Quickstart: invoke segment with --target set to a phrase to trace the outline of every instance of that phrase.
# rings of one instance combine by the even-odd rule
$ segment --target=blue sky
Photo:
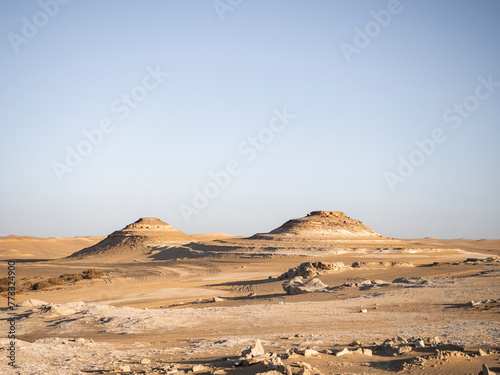
[[[0,235],[68,236],[105,235],[141,217],[155,216],[188,233],[226,232],[237,236],[270,231],[290,218],[301,217],[313,210],[341,210],[383,234],[395,237],[500,238],[500,23],[499,1],[307,1],[289,0],[151,1],[44,0],[40,1],[4,1],[0,3],[0,98],[2,104],[0,150]],[[84,134],[94,134],[94,143]]]

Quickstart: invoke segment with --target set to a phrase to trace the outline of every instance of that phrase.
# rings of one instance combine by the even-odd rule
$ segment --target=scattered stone
[[[319,352],[315,350],[311,349],[305,349],[303,355],[305,357],[310,357],[319,355]]]
[[[279,276],[279,280],[292,279],[298,276],[308,279],[316,277],[322,274],[334,272],[352,268],[342,262],[338,262],[330,263],[324,262],[318,261],[320,262],[305,262],[296,267],[290,269],[286,272]]]
[[[131,369],[129,365],[120,365],[116,367],[116,371],[125,372],[131,372]]]
[[[335,356],[342,356],[348,354],[352,354],[352,353],[348,348],[344,348],[343,350],[336,353],[335,352]]]
[[[256,364],[261,363],[266,361],[266,357],[262,356],[260,357],[252,357],[246,358],[242,361],[242,365],[246,367],[249,366],[255,365]]]
[[[364,355],[371,356],[373,355],[372,350],[368,348],[363,348],[362,351]]]
[[[214,303],[216,302],[220,302],[224,301],[224,299],[219,297],[213,297],[213,301]]]
[[[360,313],[366,313],[369,311],[366,309],[362,309],[361,308]]]
[[[403,277],[395,279],[391,282],[394,283],[398,283],[414,285],[425,285],[432,284],[432,283],[429,279],[420,277]]]
[[[142,358],[144,359],[141,359],[139,363],[143,365],[146,365],[151,363],[151,360],[147,358]]]
[[[425,342],[421,339],[417,339],[414,343],[414,344],[416,348],[421,348],[425,347]]]
[[[383,351],[389,355],[397,356],[407,354],[411,352],[413,348],[405,339],[401,337],[397,337],[397,338],[385,340],[380,347]]]
[[[194,365],[193,364],[192,370],[194,373],[203,372],[211,372],[212,370],[212,368],[204,365],[198,364]]]
[[[402,355],[410,353],[413,350],[411,346],[409,345],[399,345],[397,349],[396,355]]]
[[[300,368],[305,369],[312,370],[312,365],[306,362],[299,362],[295,363],[296,366]]]
[[[437,336],[433,337],[435,338],[430,339],[430,343],[432,347],[436,347],[441,343],[441,339]]]
[[[458,351],[452,350],[451,351],[447,350],[436,350],[436,358],[440,360],[448,360],[448,358],[453,357],[460,357],[468,359],[470,359],[470,356],[462,351]]]
[[[273,357],[266,361],[268,370],[276,370],[279,366],[283,366],[283,363],[280,357]]]
[[[478,302],[470,301],[465,305],[472,307],[473,307],[477,306],[481,304],[481,302]]]
[[[282,358],[285,359],[289,359],[298,357],[298,355],[295,350],[295,348],[289,348],[289,350],[288,348],[283,356],[282,354]]]
[[[485,364],[482,365],[482,369],[479,373],[479,375],[495,375],[495,373],[490,370],[489,369],[487,365]]]
[[[291,375],[291,370],[288,365],[284,365],[280,357],[278,357],[275,353],[266,363],[267,369],[270,371],[276,371],[280,373],[281,374],[286,374],[290,373]]]
[[[285,281],[282,286],[287,295],[292,295],[303,294],[307,293],[316,292],[329,292],[329,287],[318,279],[314,278],[304,283],[302,277],[298,276],[293,279]]]
[[[242,356],[246,358],[251,357],[257,357],[264,356],[265,352],[261,342],[258,338],[253,347],[250,347],[242,351]]]
[[[478,350],[478,355],[481,356],[486,356],[489,354],[487,353],[481,349]]]
[[[165,373],[166,374],[177,374],[178,372],[177,366],[175,365],[170,365],[168,366],[163,368],[163,370]]]

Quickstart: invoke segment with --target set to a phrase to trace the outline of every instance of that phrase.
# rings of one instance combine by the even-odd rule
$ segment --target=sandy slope
[[[86,237],[62,238],[46,238],[12,235],[10,236],[0,237],[0,260],[17,259],[55,259],[65,257],[85,247],[91,246],[105,238],[103,237],[88,236]]]

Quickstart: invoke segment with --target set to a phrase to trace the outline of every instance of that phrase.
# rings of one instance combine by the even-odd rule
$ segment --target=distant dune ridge
[[[291,238],[299,238],[319,240],[326,239],[341,239],[368,238],[372,239],[377,238],[383,238],[383,236],[377,233],[367,226],[363,225],[361,221],[352,219],[339,211],[313,211],[306,216],[301,218],[289,220],[281,226],[268,233],[259,233],[251,237],[251,239],[256,239],[275,240]]]
[[[110,254],[117,254],[133,250],[144,250],[148,249],[148,245],[171,243],[183,243],[192,241],[190,236],[157,218],[140,218],[140,219],[120,230],[114,232],[97,244],[74,253],[69,257],[80,257],[89,255]]]

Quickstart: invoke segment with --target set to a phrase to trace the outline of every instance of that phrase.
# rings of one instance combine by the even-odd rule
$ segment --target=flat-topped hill
[[[367,226],[363,225],[361,221],[352,219],[339,211],[313,211],[304,217],[290,220],[281,226],[267,233],[260,233],[250,237],[253,239],[265,239],[270,240],[275,239],[298,238],[322,240],[335,239],[365,238],[372,239],[384,237],[377,233]]]
[[[142,218],[120,230],[114,232],[98,243],[93,246],[83,249],[71,255],[70,257],[83,257],[89,255],[117,254],[148,249],[149,245],[172,243],[184,243],[192,241],[190,236],[157,218]]]

